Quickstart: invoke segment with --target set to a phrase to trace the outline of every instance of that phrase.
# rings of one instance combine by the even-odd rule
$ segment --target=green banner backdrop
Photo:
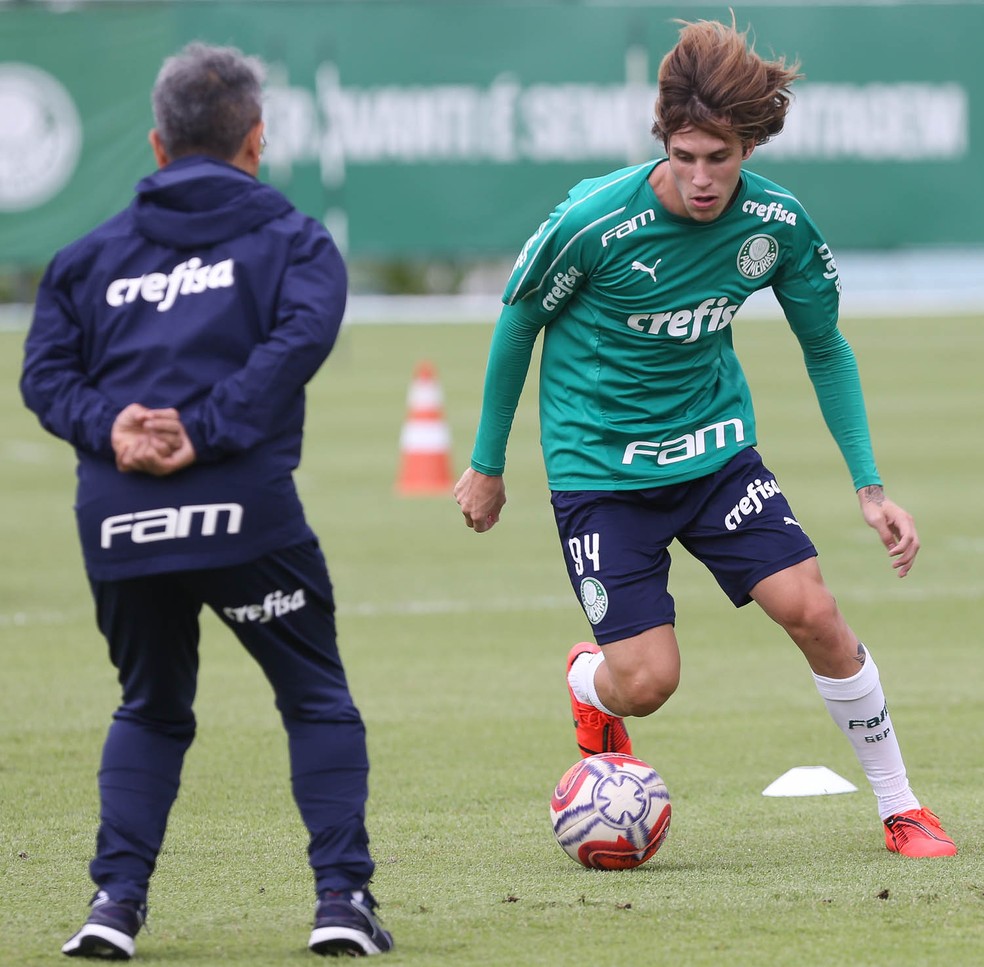
[[[660,154],[649,134],[658,63],[678,34],[674,17],[729,19],[728,7],[710,5],[552,2],[307,2],[284,0],[204,3],[87,3],[81,6],[4,5],[0,15],[0,264],[43,264],[55,250],[128,203],[134,184],[154,163],[145,137],[152,124],[148,94],[162,59],[192,39],[238,46],[267,62],[267,147],[262,175],[287,193],[300,208],[325,221],[353,257],[510,256],[575,181]],[[798,194],[837,249],[984,244],[984,75],[979,68],[984,4],[932,2],[894,5],[752,5],[735,8],[739,27],[751,26],[759,52],[801,60],[804,73],[785,133],[755,153],[749,165]]]

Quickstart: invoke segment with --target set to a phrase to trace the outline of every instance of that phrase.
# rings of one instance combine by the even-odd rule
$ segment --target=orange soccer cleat
[[[583,757],[608,752],[632,755],[631,741],[622,718],[605,713],[591,705],[578,700],[568,684],[577,742]],[[574,645],[567,656],[567,670],[568,674],[576,659],[586,653],[599,653],[601,649],[595,643],[584,642]]]
[[[889,817],[884,821],[886,845],[888,850],[908,857],[917,858],[942,857],[957,855],[957,846],[943,829],[937,816],[928,807],[904,811]]]

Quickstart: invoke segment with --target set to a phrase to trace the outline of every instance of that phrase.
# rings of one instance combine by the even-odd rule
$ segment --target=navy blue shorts
[[[816,555],[816,549],[796,520],[776,481],[755,450],[748,447],[715,474],[676,485],[632,491],[553,491],[551,498],[570,580],[591,624],[598,645],[621,640],[675,620],[674,602],[668,591],[669,545],[674,538],[709,570],[737,608],[750,602],[749,592],[761,579]]]

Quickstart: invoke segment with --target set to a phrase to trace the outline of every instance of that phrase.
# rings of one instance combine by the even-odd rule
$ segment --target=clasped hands
[[[111,440],[118,470],[124,473],[138,471],[157,476],[166,476],[192,464],[197,456],[176,409],[152,409],[133,403],[124,408],[115,419],[111,433]]]

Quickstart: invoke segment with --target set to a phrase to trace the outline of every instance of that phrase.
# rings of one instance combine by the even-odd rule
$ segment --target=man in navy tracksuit
[[[77,522],[99,623],[122,687],[122,701],[109,728],[99,774],[101,817],[91,875],[98,888],[86,923],[62,948],[67,955],[128,958],[145,917],[148,886],[178,789],[183,758],[193,739],[200,611],[206,605],[231,629],[267,675],[288,735],[294,797],[310,834],[309,853],[318,899],[309,947],[319,954],[373,954],[391,949],[393,940],[377,921],[368,882],[373,872],[364,820],[368,769],[364,725],[351,697],[336,643],[332,587],[320,547],[307,522],[291,475],[301,456],[305,387],[333,348],[345,307],[347,278],[343,260],[326,230],[256,178],[263,142],[260,64],[232,49],[193,44],[164,63],[153,90],[155,126],[149,137],[160,170],[139,182],[132,205],[56,255],[43,277],[27,342],[21,388],[25,400],[47,430],[74,445],[78,459]]]

